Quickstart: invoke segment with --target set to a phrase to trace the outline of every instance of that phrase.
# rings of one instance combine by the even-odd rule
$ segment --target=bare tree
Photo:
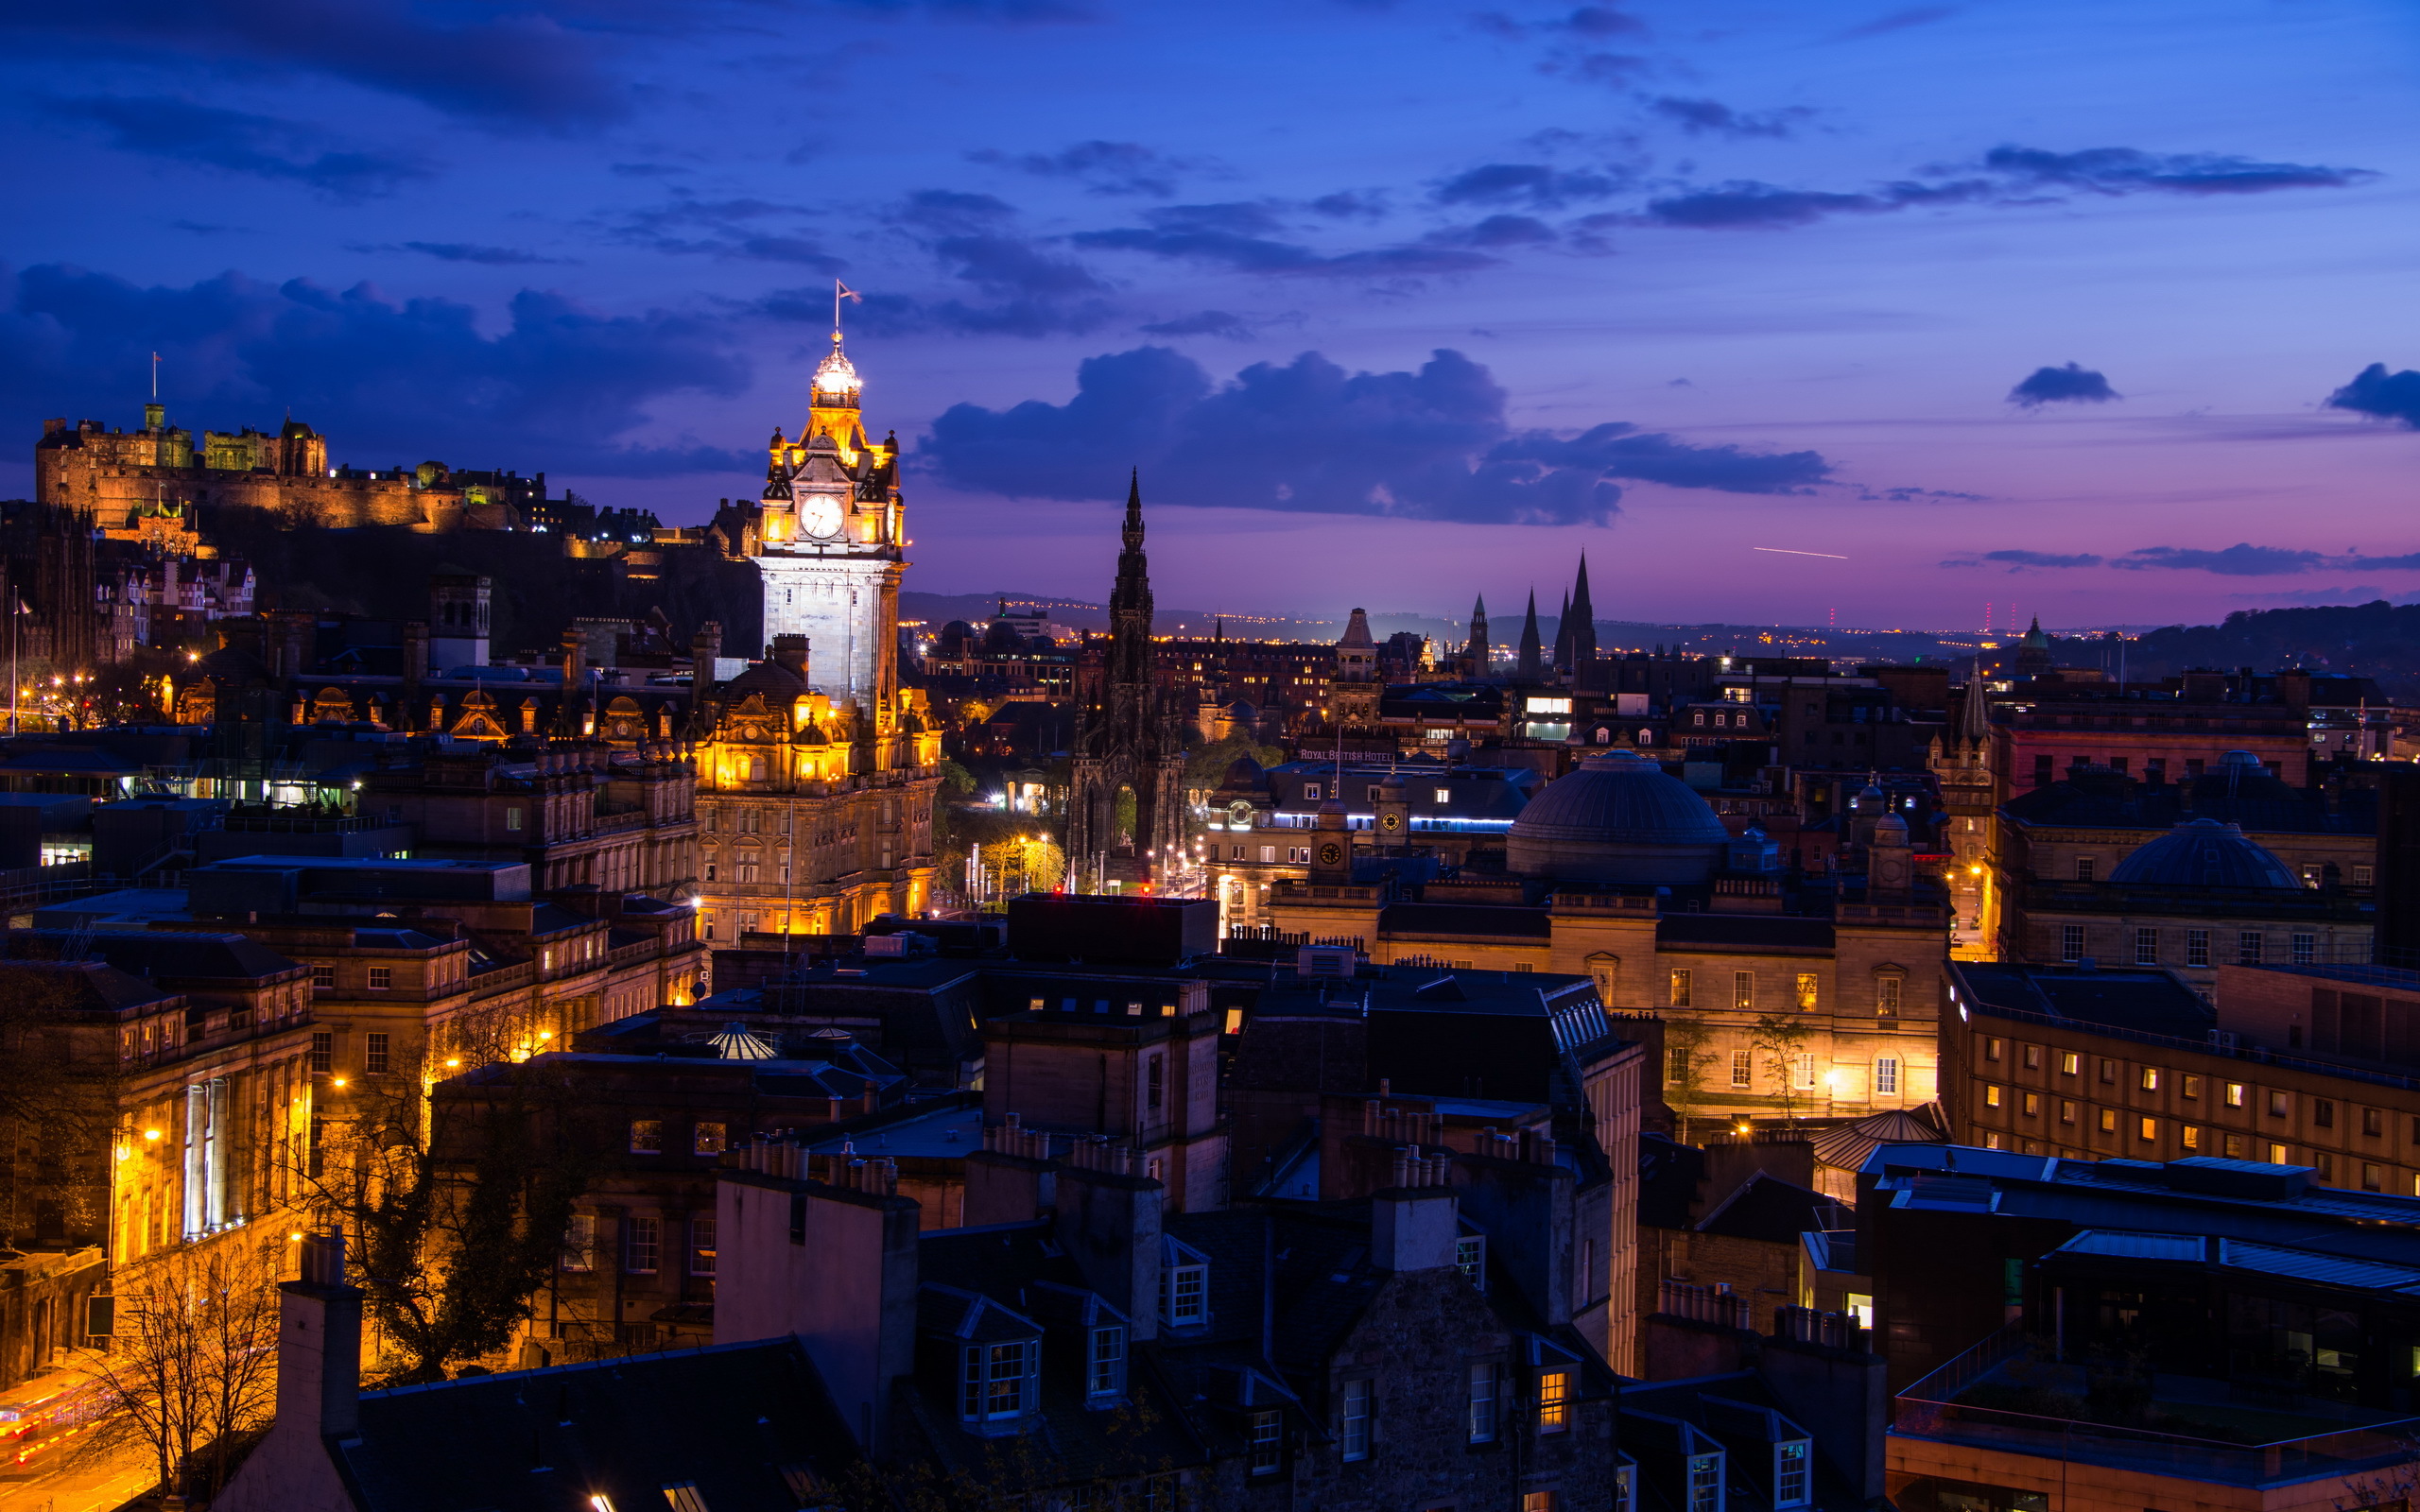
[[[1781,1014],[1759,1015],[1751,1033],[1751,1047],[1761,1053],[1774,1082],[1774,1100],[1785,1119],[1795,1119],[1798,1089],[1794,1085],[1795,1064],[1811,1034],[1808,1025],[1799,1017]]]
[[[544,1057],[530,1058],[540,1032],[525,1015],[503,1013],[457,1019],[389,1074],[360,1076],[332,1125],[320,1165],[305,1177],[317,1205],[357,1237],[360,1281],[372,1318],[399,1354],[389,1377],[400,1383],[443,1380],[448,1364],[477,1359],[508,1346],[556,1264],[575,1201],[594,1176],[599,1149],[574,1089]]]
[[[1713,1033],[1704,1021],[1692,1017],[1666,1017],[1663,1037],[1666,1064],[1661,1070],[1664,1101],[1685,1121],[1696,1112],[1703,1092],[1700,1075],[1717,1057],[1707,1047]]]
[[[213,1242],[164,1251],[116,1273],[115,1346],[90,1367],[106,1408],[84,1452],[113,1453],[138,1449],[151,1456],[164,1488],[207,1497],[222,1486],[242,1446],[273,1414],[280,1303],[277,1283],[285,1247],[277,1237],[239,1232]]]

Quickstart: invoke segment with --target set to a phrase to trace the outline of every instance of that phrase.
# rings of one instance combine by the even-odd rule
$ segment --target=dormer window
[[[1483,1235],[1463,1235],[1457,1238],[1455,1262],[1457,1269],[1483,1291],[1485,1290],[1485,1270],[1486,1240]]]
[[[1777,1509],[1806,1505],[1810,1500],[1808,1440],[1792,1440],[1774,1445],[1773,1506]]]
[[[1207,1322],[1207,1263],[1195,1263],[1171,1265],[1164,1271],[1164,1314],[1167,1322],[1174,1327],[1199,1326]]]
[[[1687,1461],[1687,1499],[1685,1512],[1724,1512],[1725,1503],[1724,1465],[1721,1452],[1692,1454]]]
[[[960,1417],[963,1421],[979,1423],[1016,1418],[1033,1409],[1040,1351],[1038,1340],[1028,1339],[1001,1343],[973,1344],[963,1347]]]
[[[1100,1326],[1088,1330],[1086,1360],[1086,1397],[1095,1400],[1124,1396],[1126,1377],[1125,1328],[1118,1326]]]
[[[1306,783],[1304,788],[1304,797],[1305,801],[1319,801],[1322,797],[1322,785],[1317,783]]]

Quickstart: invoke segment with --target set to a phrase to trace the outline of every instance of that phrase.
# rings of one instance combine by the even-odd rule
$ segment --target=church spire
[[[1534,588],[1529,593],[1524,626],[1520,640],[1516,671],[1516,679],[1525,684],[1536,683],[1542,679],[1542,646],[1537,618]]]
[[[1464,676],[1474,679],[1486,678],[1492,660],[1491,644],[1483,595],[1475,597],[1467,641],[1462,659],[1465,663]]]

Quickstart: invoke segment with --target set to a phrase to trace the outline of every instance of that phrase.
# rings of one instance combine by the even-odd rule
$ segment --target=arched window
[[[747,780],[751,782],[765,782],[769,775],[769,764],[767,758],[760,754],[748,758]]]
[[[1705,711],[1700,710],[1694,713],[1693,723],[1697,726],[1703,727],[1706,722]]]
[[[1610,744],[1612,735],[1611,730],[1605,727],[1598,727],[1594,731],[1593,743],[1601,746]]]
[[[1641,729],[1637,733],[1637,744],[1641,746],[1650,746],[1653,744],[1653,731],[1650,729]]]

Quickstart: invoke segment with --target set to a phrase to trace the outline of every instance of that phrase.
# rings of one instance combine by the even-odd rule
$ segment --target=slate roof
[[[1542,908],[1448,903],[1391,903],[1381,910],[1378,925],[1381,935],[1509,936],[1543,939],[1551,938],[1551,925],[1548,910]]]
[[[1965,1005],[1986,1011],[2012,1011],[2100,1027],[2203,1040],[2216,1023],[2215,1010],[2177,978],[2158,969],[2109,970],[1956,961],[1953,978],[1965,986]]]
[[[1827,1196],[1759,1170],[1752,1175],[1697,1226],[1700,1232],[1784,1244],[1795,1244],[1802,1232],[1849,1227],[1851,1216],[1846,1209]]]
[[[143,976],[205,982],[251,983],[291,974],[304,969],[273,949],[233,933],[101,929],[80,938],[86,957],[97,957],[125,971]],[[11,931],[0,938],[0,954],[24,959],[52,956],[78,937],[66,932]]]
[[[625,1509],[666,1506],[667,1487],[688,1483],[712,1512],[793,1512],[819,1500],[802,1492],[844,1482],[858,1460],[852,1441],[800,1343],[786,1338],[363,1393],[359,1439],[340,1444],[338,1462],[367,1512],[590,1512],[593,1495]],[[799,1490],[783,1471],[793,1466]]]
[[[1835,945],[1834,925],[1825,919],[1750,915],[1682,914],[1662,916],[1657,924],[1658,946],[1680,949],[1702,947],[1734,950],[1832,950]]]

